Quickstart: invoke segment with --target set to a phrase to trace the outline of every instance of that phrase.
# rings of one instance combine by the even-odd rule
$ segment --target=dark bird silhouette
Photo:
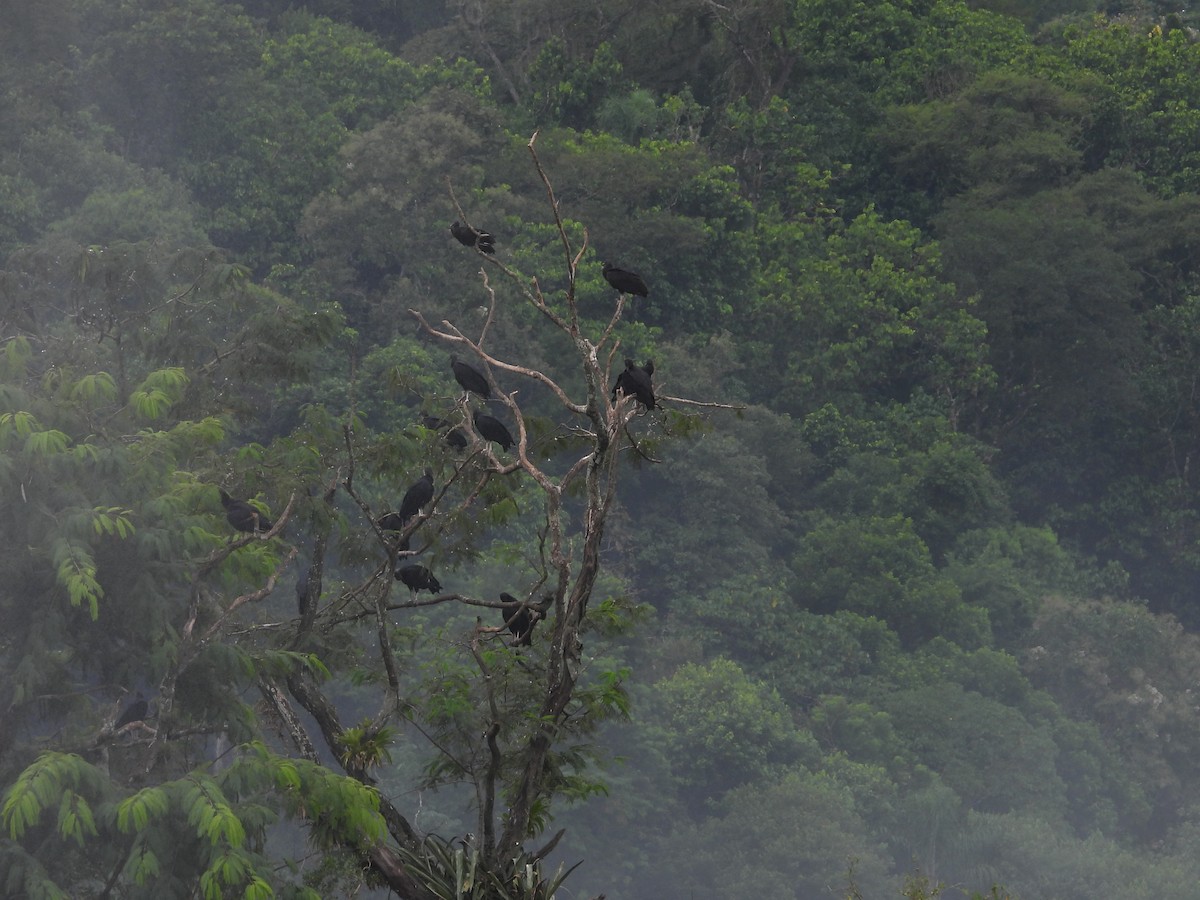
[[[644,297],[648,295],[648,289],[643,279],[638,274],[612,266],[605,261],[602,265],[602,274],[606,281],[615,289],[622,293]]]
[[[402,518],[398,512],[389,512],[377,518],[376,523],[381,530],[386,531],[398,532],[403,530],[406,520]]]
[[[451,356],[451,367],[455,378],[459,385],[467,392],[472,392],[485,399],[489,399],[491,395],[490,387],[486,378],[481,372],[469,364],[460,360],[455,356]]]
[[[444,442],[455,450],[463,450],[468,446],[469,442],[467,435],[460,428],[452,427],[443,437]],[[439,431],[452,425],[449,420],[426,415],[423,419],[423,426],[431,430]]]
[[[482,252],[486,254],[494,254],[494,236],[488,232],[463,224],[456,220],[450,227],[451,234],[465,246],[478,248]]]
[[[249,533],[267,532],[273,528],[273,522],[247,501],[231,498],[223,489],[219,488],[221,502],[226,512],[227,521],[238,531]]]
[[[113,730],[117,731],[126,725],[145,720],[149,707],[147,699],[139,692],[135,700],[128,705],[114,723]]]
[[[611,399],[615,401],[618,392],[627,395],[633,395],[638,403],[648,409],[654,409],[656,404],[651,377],[654,371],[654,361],[648,359],[644,367],[639,368],[632,359],[626,358],[625,363],[625,369],[618,376],[612,390]]]
[[[398,532],[403,531],[407,520],[402,520],[398,512],[389,512],[379,517],[376,521],[377,526],[383,531]],[[406,536],[397,543],[396,550],[406,552],[410,550],[411,536]]]
[[[426,468],[422,477],[410,486],[403,497],[399,510],[396,514],[399,518],[402,525],[419,513],[421,509],[432,501],[434,494],[433,473],[431,468]]]
[[[499,444],[503,450],[508,451],[515,442],[511,434],[505,425],[493,416],[476,410],[473,418],[474,424],[481,436],[487,440]]]
[[[403,583],[414,593],[424,590],[437,594],[442,592],[442,586],[427,567],[419,564],[409,564],[398,566],[394,572],[395,578]]]
[[[533,628],[537,623],[545,618],[547,612],[554,601],[554,597],[546,595],[540,603],[522,603],[508,593],[500,593],[500,599],[504,605],[502,611],[504,624],[515,638],[509,646],[531,646]]]

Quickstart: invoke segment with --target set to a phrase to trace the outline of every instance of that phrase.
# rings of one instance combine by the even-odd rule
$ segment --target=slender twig
[[[667,401],[678,404],[705,408],[724,409],[739,411],[747,409],[746,404],[735,404],[701,401],[667,395],[662,395],[656,394],[655,399],[661,401]]]
[[[262,600],[273,592],[278,578],[283,571],[294,559],[299,551],[296,547],[292,547],[283,559],[276,567],[262,587],[257,590],[240,595],[234,599],[218,618],[203,634],[201,641],[211,640],[217,633],[221,631],[224,624],[235,611],[245,604]]]
[[[536,380],[550,389],[567,409],[576,413],[582,413],[585,407],[572,401],[563,389],[555,382],[543,373],[537,370],[502,361],[483,350],[478,344],[467,337],[456,327],[444,320],[442,324],[449,330],[443,331],[431,326],[420,311],[410,308],[408,311],[428,334],[445,342],[461,344],[468,347],[482,360],[491,366]],[[488,372],[489,383],[497,394],[502,394]]]

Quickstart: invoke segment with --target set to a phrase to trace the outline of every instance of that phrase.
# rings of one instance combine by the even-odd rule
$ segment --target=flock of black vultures
[[[503,591],[499,596],[502,606],[503,624],[513,636],[510,647],[531,646],[534,626],[545,617],[554,599],[550,595],[539,601],[521,601]],[[398,509],[382,516],[375,522],[382,531],[399,532],[433,500],[435,491],[432,468],[425,467],[423,476],[407,489]],[[657,408],[652,379],[655,370],[653,359],[640,366],[628,357],[612,388],[611,399],[615,402],[618,393],[634,397],[636,402],[647,410]],[[265,534],[273,529],[275,523],[246,500],[232,498],[223,488],[217,488],[228,523],[240,533]],[[428,567],[400,558],[394,572],[395,578],[409,588],[413,595],[425,589],[436,595],[442,592],[442,586]],[[452,355],[450,365],[454,378],[467,395],[474,394],[486,401],[493,397],[488,379],[476,368]],[[476,431],[484,440],[496,443],[506,452],[516,443],[507,427],[492,415],[476,410],[472,418]],[[602,273],[609,285],[622,294],[645,297],[649,290],[640,275],[603,262]],[[489,233],[455,221],[449,231],[460,243],[489,255],[495,252],[495,238]],[[433,431],[447,430],[442,439],[454,450],[464,450],[472,440],[465,431],[447,419],[425,416],[421,424]],[[151,706],[140,691],[114,722],[113,731],[117,732],[147,718]],[[406,536],[396,549],[407,552],[410,540]],[[298,596],[308,589],[303,583],[297,585]]]
[[[514,637],[511,646],[529,646],[534,625],[544,617],[554,599],[546,596],[541,602],[520,601],[506,593],[500,593],[504,625]],[[422,476],[408,488],[397,510],[381,516],[376,523],[382,531],[399,532],[433,500],[435,492],[432,468],[426,467]],[[612,388],[611,398],[615,401],[618,393],[633,396],[638,404],[648,410],[656,408],[652,377],[654,373],[653,359],[639,367],[632,359],[627,359]],[[221,488],[220,495],[228,521],[236,530],[249,533],[262,533],[271,530],[273,523],[248,502],[232,498]],[[443,587],[427,566],[402,560],[397,563],[394,574],[414,595],[424,589],[437,595]],[[473,366],[451,355],[450,366],[453,376],[467,395],[474,394],[486,401],[493,397],[487,377]],[[507,452],[516,442],[505,424],[490,414],[476,409],[472,417],[475,429],[484,440],[495,443]],[[602,266],[603,278],[620,293],[644,297],[648,295],[647,285],[638,274],[615,267],[606,262]],[[462,244],[489,255],[495,253],[495,239],[490,233],[456,221],[450,227],[451,234]],[[466,431],[447,419],[426,415],[421,424],[433,431],[447,430],[442,439],[455,450],[466,449],[471,440]],[[406,537],[397,549],[408,552],[410,542]]]

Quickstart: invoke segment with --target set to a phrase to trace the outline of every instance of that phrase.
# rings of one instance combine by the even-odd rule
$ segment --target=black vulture
[[[432,469],[427,467],[422,477],[411,485],[406,492],[402,500],[399,511],[396,513],[402,525],[419,513],[421,509],[432,501],[434,494],[433,474]]]
[[[530,646],[533,627],[545,617],[547,612],[555,599],[547,594],[539,604],[527,603],[523,604],[507,592],[502,592],[499,597],[503,604],[502,612],[504,624],[515,638],[509,646]]]
[[[114,723],[113,730],[117,731],[126,725],[144,720],[148,714],[149,704],[145,697],[139,692],[135,700],[128,705]]]
[[[615,401],[618,392],[627,395],[633,395],[637,402],[648,409],[654,409],[656,404],[651,377],[654,371],[654,361],[648,359],[644,367],[639,368],[632,359],[626,358],[625,363],[625,369],[618,376],[612,390],[611,398]]]
[[[481,436],[487,440],[498,444],[507,452],[515,442],[511,434],[504,424],[494,417],[476,410],[473,417],[474,424]]]
[[[467,435],[459,428],[453,427],[444,435],[443,439],[447,445],[456,450],[463,450],[468,446],[469,442]],[[446,419],[426,415],[423,419],[424,427],[436,431],[449,427],[452,423]]]
[[[495,250],[494,245],[495,240],[492,234],[480,229],[475,229],[469,225],[463,224],[456,220],[450,227],[451,234],[464,246],[476,247],[485,254],[494,254]]]
[[[249,533],[266,532],[273,528],[273,522],[249,503],[243,500],[233,499],[223,489],[219,488],[221,502],[226,512],[227,521],[238,531]]]
[[[638,274],[612,266],[605,261],[602,265],[602,274],[606,281],[615,289],[624,294],[629,294],[644,297],[648,295],[648,289],[643,279]]]
[[[489,399],[491,395],[490,387],[486,378],[482,373],[469,364],[460,360],[455,356],[451,356],[451,367],[455,378],[459,385],[467,392],[472,392],[485,399]]]
[[[396,512],[389,512],[379,517],[376,521],[377,526],[383,531],[399,532],[404,529],[407,519],[401,519],[400,514]],[[396,550],[406,552],[410,550],[411,536],[406,536],[398,542]]]
[[[402,566],[398,566],[395,571],[395,578],[403,583],[414,593],[425,589],[434,594],[442,593],[442,586],[427,567],[419,564],[409,564]]]
[[[402,530],[407,520],[402,518],[398,512],[389,512],[377,518],[376,523],[381,530],[386,531],[398,532]]]

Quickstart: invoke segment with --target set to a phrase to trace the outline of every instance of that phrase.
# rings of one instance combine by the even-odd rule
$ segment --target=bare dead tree
[[[517,423],[516,467],[535,482],[544,496],[545,551],[555,612],[535,729],[515,756],[523,761],[498,833],[483,853],[494,860],[515,850],[530,833],[532,812],[550,793],[547,759],[568,715],[578,678],[582,645],[579,635],[601,566],[601,543],[618,482],[618,464],[629,422],[638,412],[633,398],[621,395],[612,403],[608,389],[611,360],[616,348],[612,333],[622,314],[624,298],[621,294],[608,324],[594,340],[581,327],[575,290],[577,269],[587,248],[587,233],[576,250],[562,221],[552,184],[537,156],[536,132],[527,144],[532,160],[545,188],[563,253],[567,287],[562,297],[551,300],[543,292],[536,278],[529,281],[500,261],[487,259],[517,286],[527,302],[571,341],[575,351],[573,362],[583,374],[584,394],[573,398],[551,374],[496,357],[486,347],[486,336],[495,306],[494,290],[484,271],[484,286],[492,298],[490,313],[475,339],[447,320],[432,326],[418,310],[409,310],[429,337],[476,356],[491,371],[503,371],[546,386],[566,412],[580,421],[574,432],[585,437],[585,448],[563,474],[554,476],[538,465],[529,453],[528,434],[516,393],[496,392]],[[490,756],[481,808],[494,808],[499,749],[490,730],[488,744]],[[576,513],[577,528],[569,533],[564,516],[564,497],[582,479],[582,510]],[[480,835],[493,835],[493,823],[481,822]],[[479,660],[486,683],[488,673]],[[497,471],[509,471],[496,462]]]
[[[450,748],[422,729],[434,747],[475,789],[479,824],[473,843],[484,865],[494,870],[523,852],[522,843],[538,830],[537,814],[558,788],[550,756],[572,729],[577,687],[583,666],[581,632],[600,570],[602,537],[616,493],[621,453],[636,448],[628,425],[640,412],[633,396],[609,396],[610,371],[618,346],[614,335],[625,305],[621,295],[599,335],[589,336],[581,324],[575,291],[577,269],[587,248],[587,233],[576,248],[562,221],[553,187],[537,155],[535,133],[528,143],[531,160],[545,188],[562,250],[567,289],[552,298],[544,294],[537,279],[528,279],[491,255],[480,259],[517,287],[524,300],[569,340],[574,350],[571,362],[583,379],[583,392],[575,397],[559,383],[566,373],[544,372],[501,357],[490,350],[489,333],[497,315],[496,289],[487,267],[481,271],[482,288],[490,299],[484,323],[471,335],[449,320],[431,324],[419,309],[408,310],[427,337],[482,363],[494,397],[508,409],[516,426],[515,459],[500,459],[487,441],[477,440],[452,477],[462,480],[463,497],[453,509],[442,510],[446,487],[398,537],[404,541],[432,517],[461,515],[479,498],[491,479],[525,477],[534,481],[542,497],[539,556],[542,573],[537,588],[553,600],[546,660],[535,668],[519,660],[523,674],[536,680],[536,708],[520,719],[537,723],[517,729],[497,698],[501,676],[483,653],[482,644],[505,630],[478,620],[467,644],[478,671],[482,698],[477,717],[485,723],[477,734],[459,736],[466,750]],[[446,602],[500,609],[503,604],[450,593],[400,604],[390,600],[398,546],[372,524],[379,542],[387,549],[387,560],[360,583],[345,590],[321,612],[316,612],[327,532],[315,535],[295,647],[322,621],[328,627],[351,621],[374,622],[385,692],[379,713],[366,726],[377,729],[398,718],[422,728],[406,700],[391,641],[389,615],[397,610]],[[556,461],[555,475],[536,461],[518,392],[502,392],[493,373],[500,372],[544,387],[573,421],[572,431],[584,441],[574,461]],[[399,897],[424,900],[431,895],[404,861],[421,857],[422,835],[387,798],[381,798],[381,811],[401,853],[374,847],[367,855],[371,865]],[[306,710],[348,774],[366,784],[375,783],[367,767],[346,751],[347,730],[310,672],[299,670],[286,680],[291,697]],[[301,754],[312,754],[313,741],[299,717],[290,713],[286,697],[267,679],[259,687]],[[372,514],[355,487],[355,443],[348,428],[345,443],[346,460],[339,487],[360,507],[368,522]],[[527,856],[539,860],[555,846],[561,833]],[[465,429],[473,434],[465,398],[459,401]],[[336,492],[331,485],[323,499],[331,506]]]

